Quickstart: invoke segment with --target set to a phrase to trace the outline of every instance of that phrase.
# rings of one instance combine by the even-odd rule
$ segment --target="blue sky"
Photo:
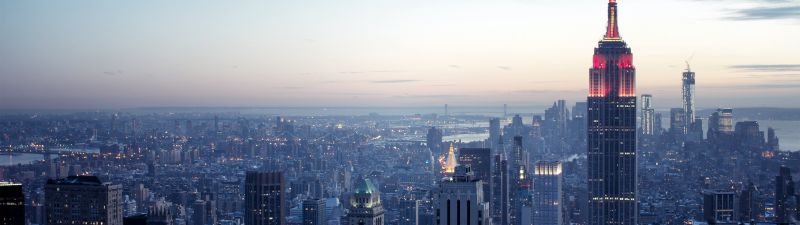
[[[606,0],[551,1],[495,0],[388,1],[382,0],[288,1],[25,1],[0,1],[0,109],[55,108],[106,108],[152,106],[422,106],[448,104],[455,105],[545,105],[559,98],[575,101],[584,100],[592,51],[604,33]],[[697,73],[697,102],[700,107],[735,106],[799,106],[800,88],[800,19],[800,1],[760,0],[717,0],[635,1],[619,0],[620,35],[633,47],[639,94],[652,93],[657,108],[677,107],[683,61],[691,58],[692,67]]]

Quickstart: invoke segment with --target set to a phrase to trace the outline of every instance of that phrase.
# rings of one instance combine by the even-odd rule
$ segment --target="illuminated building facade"
[[[45,224],[52,225],[72,225],[76,224],[85,225],[123,225],[122,194],[122,186],[100,181],[96,176],[70,176],[65,178],[56,180],[48,180],[45,186]]]
[[[617,20],[617,4],[615,0],[610,0],[608,4],[608,21],[606,34],[594,51],[593,66],[590,70],[590,83],[588,101],[588,142],[587,150],[589,207],[588,223],[593,225],[606,224],[619,224],[632,225],[637,224],[637,204],[636,117],[635,72],[631,50],[619,35]]]
[[[449,150],[448,155],[445,162],[443,166],[443,173],[448,176],[453,174],[457,165],[457,163],[453,144],[451,143]]]
[[[533,179],[534,186],[533,193],[533,224],[542,225],[561,225],[563,221],[561,206],[562,208],[562,167],[560,162],[556,161],[539,161],[535,163]]]

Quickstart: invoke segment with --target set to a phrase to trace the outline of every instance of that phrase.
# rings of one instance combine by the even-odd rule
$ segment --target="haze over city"
[[[470,1],[246,1],[233,4],[217,1],[6,1],[0,4],[0,51],[0,109],[60,109],[192,106],[220,107],[357,106],[439,106],[443,104],[479,106],[507,103],[513,105],[548,105],[553,98],[581,101],[586,92],[586,72],[589,67],[589,53],[600,37],[605,21],[602,1],[552,1],[530,0]],[[655,94],[661,106],[680,103],[680,75],[689,60],[698,78],[698,108],[736,105],[740,107],[799,105],[798,92],[800,85],[800,46],[795,43],[800,37],[800,3],[792,1],[741,0],[696,1],[626,1],[620,12],[621,35],[633,46],[638,74],[638,93]]]

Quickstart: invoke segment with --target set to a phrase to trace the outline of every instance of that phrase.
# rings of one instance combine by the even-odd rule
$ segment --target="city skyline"
[[[316,7],[304,7],[306,2],[251,2],[235,5],[210,2],[133,3],[105,2],[88,5],[48,2],[2,2],[0,27],[8,34],[0,44],[0,71],[4,80],[0,84],[0,109],[65,109],[188,106],[222,107],[245,106],[261,107],[326,106],[381,106],[496,105],[500,102],[515,105],[547,105],[552,98],[580,102],[586,91],[585,72],[588,50],[600,38],[603,1],[560,2],[556,1],[430,2],[314,2]],[[619,33],[637,50],[638,94],[653,94],[656,109],[663,110],[680,105],[680,80],[688,59],[697,75],[697,109],[707,109],[722,106],[789,106],[798,104],[796,87],[800,87],[800,65],[796,60],[800,47],[790,42],[800,37],[797,1],[721,0],[717,1],[627,2],[619,15],[623,28]]]

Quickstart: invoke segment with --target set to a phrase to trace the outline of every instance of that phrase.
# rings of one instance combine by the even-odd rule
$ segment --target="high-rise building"
[[[435,127],[430,127],[426,135],[426,144],[433,154],[440,154],[442,150],[442,145],[443,135],[442,130],[439,129]]]
[[[26,224],[25,217],[25,198],[23,193],[22,184],[7,182],[0,182],[0,225],[22,225]]]
[[[682,77],[682,106],[684,118],[682,121],[684,121],[684,133],[688,133],[691,128],[695,120],[695,101],[694,97],[695,93],[695,72],[692,72],[690,68],[687,63],[687,68]]]
[[[489,187],[489,184],[491,180],[491,150],[487,148],[460,148],[458,158],[458,164],[463,165],[468,165],[471,167],[476,179],[482,182],[484,187],[484,200],[488,202],[491,198],[491,191]]]
[[[679,137],[682,139],[687,132],[686,128],[685,113],[682,108],[671,108],[670,113],[670,126],[669,130],[670,134],[675,137]]]
[[[765,146],[765,141],[764,132],[760,131],[760,127],[757,121],[743,121],[736,123],[734,134],[734,139],[736,142],[737,146],[740,151],[760,154]]]
[[[710,224],[736,222],[734,192],[728,191],[713,191],[707,190],[703,192],[703,208],[704,220]]]
[[[780,150],[779,143],[779,138],[776,136],[775,131],[772,127],[769,127],[767,131],[767,150],[774,151],[778,151]]]
[[[325,199],[307,199],[302,202],[302,217],[303,225],[327,225],[326,214],[325,215],[326,209],[326,203]]]
[[[783,224],[797,222],[797,204],[800,203],[795,188],[796,183],[793,180],[790,168],[783,166],[779,167],[779,175],[775,179],[775,222]]]
[[[720,143],[729,142],[734,132],[733,121],[733,110],[729,108],[719,108],[708,118],[708,125],[707,138],[713,143]]]
[[[560,162],[556,161],[539,161],[535,163],[533,179],[533,216],[532,223],[539,225],[559,225],[563,224],[562,209],[562,167]]]
[[[652,106],[652,95],[648,94],[644,94],[641,98],[641,120],[640,124],[641,128],[641,133],[644,135],[655,135],[655,111]]]
[[[654,134],[657,135],[661,135],[663,131],[662,120],[662,114],[657,112],[654,117]]]
[[[501,150],[500,146],[501,148],[500,141],[502,137],[500,122],[500,118],[492,118],[489,122],[489,140],[488,138],[489,143],[488,145],[494,153],[496,153]]]
[[[593,65],[590,71],[588,103],[588,125],[587,148],[589,206],[588,223],[592,225],[608,224],[631,225],[637,224],[638,213],[637,206],[637,198],[636,123],[637,105],[635,89],[635,72],[631,50],[619,35],[617,19],[617,4],[615,0],[609,0],[607,28],[605,35],[594,52]]]
[[[519,224],[521,217],[525,212],[521,210],[529,202],[527,197],[530,193],[526,191],[530,186],[527,178],[528,176],[527,171],[529,159],[528,155],[523,146],[523,140],[521,136],[514,136],[513,150],[511,153],[511,163],[509,167],[509,197],[510,209],[512,213],[510,219],[510,224]]]
[[[65,178],[56,180],[48,180],[45,186],[45,224],[52,225],[71,225],[78,224],[101,225],[123,225],[122,192],[122,186],[100,181],[100,179],[94,176],[70,176]]]
[[[152,225],[173,225],[173,218],[171,208],[173,203],[167,202],[163,199],[159,199],[152,205],[148,208],[147,215],[147,224]]]
[[[258,172],[250,171],[246,173],[245,182],[245,225],[286,225],[286,199],[284,191],[286,186],[286,181],[282,172]]]
[[[349,225],[384,225],[384,210],[380,198],[380,192],[376,186],[368,179],[362,179],[357,186],[354,193],[350,199],[350,207],[347,216],[347,221]]]
[[[756,193],[757,190],[753,182],[748,182],[748,184],[744,190],[740,193],[739,202],[739,221],[744,222],[748,222],[753,221],[757,218],[758,214],[758,210],[757,199],[758,193]]]
[[[412,197],[408,196],[402,196],[399,201],[399,218],[398,225],[418,225],[419,223],[420,200],[417,200]]]
[[[492,216],[492,221],[497,224],[508,224],[509,214],[509,194],[508,163],[503,154],[498,154],[494,156],[494,160],[492,174],[491,192],[492,192],[491,204]]]
[[[439,188],[434,197],[435,210],[435,220],[434,224],[443,225],[490,225],[489,209],[489,205],[483,198],[482,183],[475,179],[473,174],[468,165],[461,165],[456,168],[455,174],[442,180]]]

